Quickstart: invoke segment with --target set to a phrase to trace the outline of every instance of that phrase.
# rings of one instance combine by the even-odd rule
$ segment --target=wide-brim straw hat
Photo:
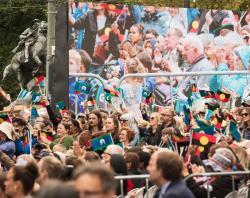
[[[13,128],[12,124],[11,124],[7,122],[4,122],[0,124],[0,132],[4,133],[8,138],[8,139],[13,140],[12,136]]]

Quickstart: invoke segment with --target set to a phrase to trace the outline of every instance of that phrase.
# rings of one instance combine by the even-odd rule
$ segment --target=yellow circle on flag
[[[225,95],[223,94],[221,94],[220,97],[221,100],[224,100],[225,99]]]
[[[111,30],[111,28],[106,28],[104,32],[106,36],[109,36],[109,34]]]
[[[200,143],[203,145],[207,145],[209,141],[207,137],[206,136],[202,136],[200,139]]]
[[[194,21],[192,22],[192,26],[194,29],[198,29],[199,25],[198,21]]]
[[[218,124],[218,122],[217,118],[214,118],[213,123],[214,121],[214,125]]]
[[[113,4],[109,4],[109,9],[111,10],[115,10],[116,8],[117,7]]]
[[[203,146],[199,146],[199,148],[198,148],[200,152],[203,152],[204,151],[204,147]]]
[[[0,123],[4,122],[4,121],[1,117],[0,119]]]

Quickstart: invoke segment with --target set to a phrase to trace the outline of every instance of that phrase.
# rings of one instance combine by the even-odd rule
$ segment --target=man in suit
[[[183,162],[181,158],[175,153],[159,151],[160,152],[157,152],[152,155],[148,166],[147,169],[150,175],[150,179],[160,188],[156,193],[154,197],[157,198],[194,198],[194,196],[191,191],[190,191],[182,180],[182,176]]]

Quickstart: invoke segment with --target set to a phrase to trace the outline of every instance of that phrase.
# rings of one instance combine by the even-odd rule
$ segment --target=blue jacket
[[[210,81],[209,86],[211,91],[218,92],[216,91],[223,89],[221,88],[225,88],[234,92],[239,96],[243,96],[243,94],[245,86],[247,86],[247,77],[243,75],[230,75],[232,76],[226,75],[218,75],[210,77]],[[229,71],[227,64],[221,64],[219,65],[218,66],[217,71]]]

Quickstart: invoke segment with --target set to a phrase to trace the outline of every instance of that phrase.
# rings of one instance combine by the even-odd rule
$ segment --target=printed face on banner
[[[250,35],[245,31],[240,31],[236,25],[240,24],[240,28],[248,24],[245,12],[226,10],[208,10],[181,8],[175,8],[120,4],[72,2],[68,5],[69,19],[69,73],[90,73],[97,74],[115,88],[123,88],[123,95],[116,99],[112,94],[108,101],[100,101],[100,96],[104,94],[102,85],[96,78],[83,78],[90,86],[90,91],[76,94],[74,88],[76,78],[71,75],[69,84],[70,106],[72,110],[82,111],[86,108],[82,103],[90,96],[96,100],[97,106],[104,108],[111,105],[118,109],[122,103],[130,110],[136,113],[138,109],[129,109],[130,107],[139,108],[138,104],[148,99],[142,95],[146,90],[154,96],[149,103],[159,107],[171,105],[173,101],[179,100],[176,106],[176,111],[182,111],[183,101],[187,101],[196,91],[201,99],[199,90],[211,91],[215,93],[224,89],[232,95],[239,97],[244,96],[244,90],[247,85],[247,79],[240,75],[225,75],[218,78],[214,76],[206,76],[168,77],[149,77],[144,79],[130,78],[118,83],[124,75],[136,73],[169,73],[223,71],[245,70],[249,69],[250,51],[249,45],[245,38]]]

